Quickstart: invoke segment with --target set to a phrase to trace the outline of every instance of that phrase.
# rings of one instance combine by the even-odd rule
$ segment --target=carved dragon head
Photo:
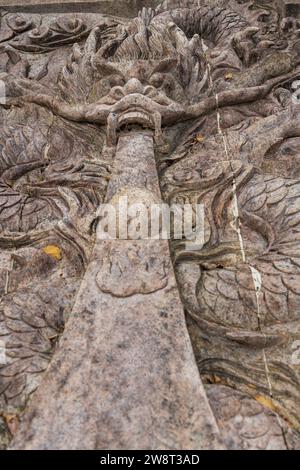
[[[83,51],[75,44],[72,59],[62,73],[61,86],[65,99],[72,103],[79,98],[71,95],[75,88],[78,94],[78,84],[83,82],[87,92],[83,98],[88,103],[97,105],[90,108],[86,117],[88,121],[108,124],[108,145],[115,145],[117,137],[117,132],[125,126],[140,126],[154,130],[155,139],[158,144],[163,144],[161,126],[167,126],[189,117],[187,110],[209,87],[205,53],[206,48],[203,38],[215,45],[220,43],[222,35],[228,36],[228,25],[219,20],[234,13],[225,10],[215,11],[219,14],[213,17],[208,15],[209,10],[203,7],[191,10],[184,8],[158,12],[144,8],[137,17],[125,25],[119,25],[113,39],[103,42],[103,28],[97,27],[91,32]],[[239,30],[247,24],[238,14],[234,14],[235,23],[229,29],[231,33]]]

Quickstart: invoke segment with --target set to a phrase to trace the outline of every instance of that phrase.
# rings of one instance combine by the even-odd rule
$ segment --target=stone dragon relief
[[[75,297],[88,264],[94,242],[98,208],[106,199],[119,136],[142,127],[154,134],[155,154],[163,200],[171,204],[203,204],[205,211],[205,245],[197,251],[186,249],[186,241],[171,240],[170,244],[177,281],[200,374],[226,447],[244,449],[298,448],[300,427],[300,361],[295,348],[300,339],[300,174],[297,160],[300,156],[300,102],[297,92],[300,81],[300,43],[299,24],[295,18],[285,17],[274,2],[218,1],[204,5],[192,0],[166,0],[155,9],[143,9],[138,17],[130,20],[96,14],[22,15],[2,12],[0,28],[0,79],[5,85],[6,96],[0,109],[0,223],[2,231],[0,238],[0,339],[5,341],[8,361],[0,367],[0,447],[6,447],[18,428],[18,417],[39,385],[73,308]],[[152,292],[165,286],[165,266],[153,267],[161,272],[161,282],[147,273],[143,287],[125,280],[115,291],[122,297],[124,288],[131,295],[137,291]],[[110,292],[110,274],[97,278],[99,288]],[[108,252],[103,262],[104,270],[110,261]],[[142,264],[135,250],[136,265]]]

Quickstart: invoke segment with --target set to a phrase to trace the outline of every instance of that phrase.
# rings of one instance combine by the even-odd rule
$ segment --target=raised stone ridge
[[[155,0],[71,0],[29,0],[25,1],[19,0],[0,0],[0,8],[2,7],[9,11],[25,11],[37,13],[55,13],[73,12],[100,13],[131,17],[136,15],[139,10],[144,6],[155,6],[160,2]]]

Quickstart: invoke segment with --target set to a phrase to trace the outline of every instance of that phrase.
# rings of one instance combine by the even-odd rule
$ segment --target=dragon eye
[[[150,79],[150,84],[155,87],[157,88],[161,86],[163,84],[164,80],[164,75],[160,73],[155,73]]]
[[[124,78],[119,75],[112,75],[109,79],[109,83],[111,87],[118,86],[122,86],[126,83],[125,82]]]

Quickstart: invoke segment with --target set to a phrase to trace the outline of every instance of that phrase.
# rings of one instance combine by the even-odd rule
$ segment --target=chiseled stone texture
[[[153,292],[138,294],[134,291],[121,292],[119,283],[124,283],[123,279],[111,277],[107,294],[99,292],[99,285],[104,290],[101,278],[97,281],[99,267],[108,254],[115,257],[110,260],[126,270],[126,276],[134,279],[151,256],[157,256],[163,264],[168,248],[166,243],[158,242],[151,244],[142,241],[134,243],[121,241],[113,248],[109,242],[99,244],[93,253],[93,258],[82,284],[75,308],[45,379],[28,408],[21,430],[16,437],[12,449],[213,449],[223,448],[217,427],[198,374],[186,328],[181,304],[171,267],[166,265],[168,281],[157,285],[150,279]],[[126,255],[139,257],[135,270],[127,265]],[[138,291],[145,281],[141,279]]]
[[[233,450],[282,450],[291,449],[300,450],[300,437],[294,432],[270,410],[265,410],[264,406],[250,397],[228,387],[212,385],[209,385],[205,388],[219,427],[221,434],[228,449]]]
[[[286,16],[295,17],[296,17],[300,18],[300,1],[298,0],[283,0],[282,2],[283,4],[284,12]]]
[[[248,0],[163,0],[157,8],[137,10],[151,2],[112,2],[40,4],[2,8],[0,20],[0,101],[0,338],[5,344],[6,362],[0,365],[0,446],[19,448],[129,448],[297,448],[300,429],[300,176],[300,31],[297,2]],[[195,247],[186,236],[180,241],[172,234],[170,242],[135,239],[131,236],[103,241],[99,239],[100,209],[106,201],[116,206],[124,194],[132,202],[144,202],[148,211],[153,201],[204,207],[204,245]],[[209,403],[201,383],[208,386]],[[228,399],[228,409],[219,405]]]
[[[84,278],[69,322],[46,377],[27,412],[22,427],[13,444],[14,449],[221,449],[223,445],[197,369],[185,322],[184,314],[177,287],[169,252],[168,242],[163,240],[129,240],[98,240],[94,248],[89,266]],[[107,200],[112,201],[125,188],[131,202],[152,202],[155,195],[158,200],[160,195],[153,149],[153,136],[142,133],[120,137],[116,153],[113,171],[107,194]],[[143,199],[136,189],[145,194]]]
[[[21,0],[0,0],[0,6],[9,11],[24,11],[37,13],[62,12],[84,12],[88,13],[94,12],[114,15],[134,17],[143,6],[155,7],[160,2],[155,0],[72,0],[29,0],[25,2]]]

